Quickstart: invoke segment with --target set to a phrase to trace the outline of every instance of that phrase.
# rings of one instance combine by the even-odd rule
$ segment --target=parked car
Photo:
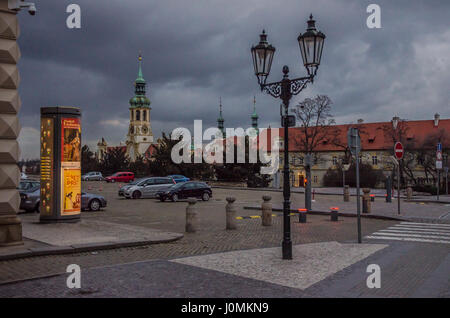
[[[190,181],[188,182],[178,183],[170,187],[169,189],[160,191],[156,194],[163,203],[167,198],[175,202],[179,200],[191,197],[200,198],[204,201],[208,201],[212,196],[212,191],[210,186],[203,182]]]
[[[190,178],[186,177],[182,175],[168,175],[167,177],[171,178],[177,183],[181,182],[185,182],[190,181]]]
[[[40,191],[40,183],[36,183],[38,184],[31,187],[29,187],[25,182],[21,181],[19,187],[20,200],[20,204],[19,208],[28,212],[32,212],[35,211],[39,213]],[[24,188],[20,189],[21,185]]]
[[[26,191],[36,187],[36,186],[40,186],[40,181],[27,179],[21,179],[18,187],[19,192],[24,191]]]
[[[135,179],[134,174],[133,172],[117,172],[112,175],[105,178],[103,179],[107,182],[113,182],[111,183],[118,182],[129,182],[134,180]]]
[[[149,177],[147,178],[142,178],[134,181],[130,184],[122,186],[119,190],[119,196],[123,196],[127,198],[139,199],[140,198],[149,198],[156,197],[156,193],[159,191],[166,190],[171,186],[175,184],[175,182],[172,178],[164,177]]]
[[[101,172],[97,172],[93,171],[91,172],[89,172],[81,176],[82,181],[100,181],[104,180],[104,179]]]
[[[20,205],[20,209],[30,212],[36,211],[38,214],[40,211],[40,186],[21,192],[20,195],[21,200]],[[107,202],[104,197],[99,195],[82,192],[81,197],[81,209],[86,210],[97,211],[107,206]]]

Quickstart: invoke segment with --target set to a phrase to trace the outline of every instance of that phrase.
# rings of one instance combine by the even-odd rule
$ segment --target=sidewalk
[[[33,256],[63,254],[84,252],[97,250],[171,242],[182,238],[184,234],[169,232],[137,226],[120,224],[90,219],[86,218],[77,223],[65,223],[43,224],[39,224],[39,215],[25,215],[21,215],[24,245],[5,247],[0,248],[0,261]]]

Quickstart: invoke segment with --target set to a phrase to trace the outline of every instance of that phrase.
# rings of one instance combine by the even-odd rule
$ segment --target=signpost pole
[[[400,215],[400,160],[398,161],[397,170],[398,175],[397,178],[398,180],[397,185],[397,189],[398,205],[398,215]]]
[[[360,204],[360,184],[359,165],[359,150],[360,149],[356,148],[356,175],[357,195],[357,216],[358,236],[358,243],[362,243],[361,234],[361,223]]]

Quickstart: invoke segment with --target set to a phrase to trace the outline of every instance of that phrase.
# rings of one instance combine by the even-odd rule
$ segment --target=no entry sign
[[[401,160],[402,159],[404,154],[404,150],[403,146],[401,142],[396,142],[394,146],[394,151],[395,157],[399,160]]]

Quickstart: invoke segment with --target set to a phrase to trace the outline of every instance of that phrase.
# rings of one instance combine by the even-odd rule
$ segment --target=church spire
[[[151,104],[150,100],[146,97],[146,82],[144,78],[143,79],[142,66],[142,56],[141,52],[139,52],[138,61],[138,75],[136,79],[134,84],[135,86],[135,95],[134,97],[130,99],[130,106],[133,108],[138,107],[142,107],[149,108],[150,104]]]
[[[225,137],[224,122],[224,118],[222,116],[222,107],[221,96],[219,99],[219,118],[217,120],[218,125],[218,129],[222,132],[223,137]]]
[[[256,98],[254,95],[253,104],[253,114],[251,116],[252,123],[252,127],[259,133],[258,124],[258,119],[259,117],[256,112]]]

